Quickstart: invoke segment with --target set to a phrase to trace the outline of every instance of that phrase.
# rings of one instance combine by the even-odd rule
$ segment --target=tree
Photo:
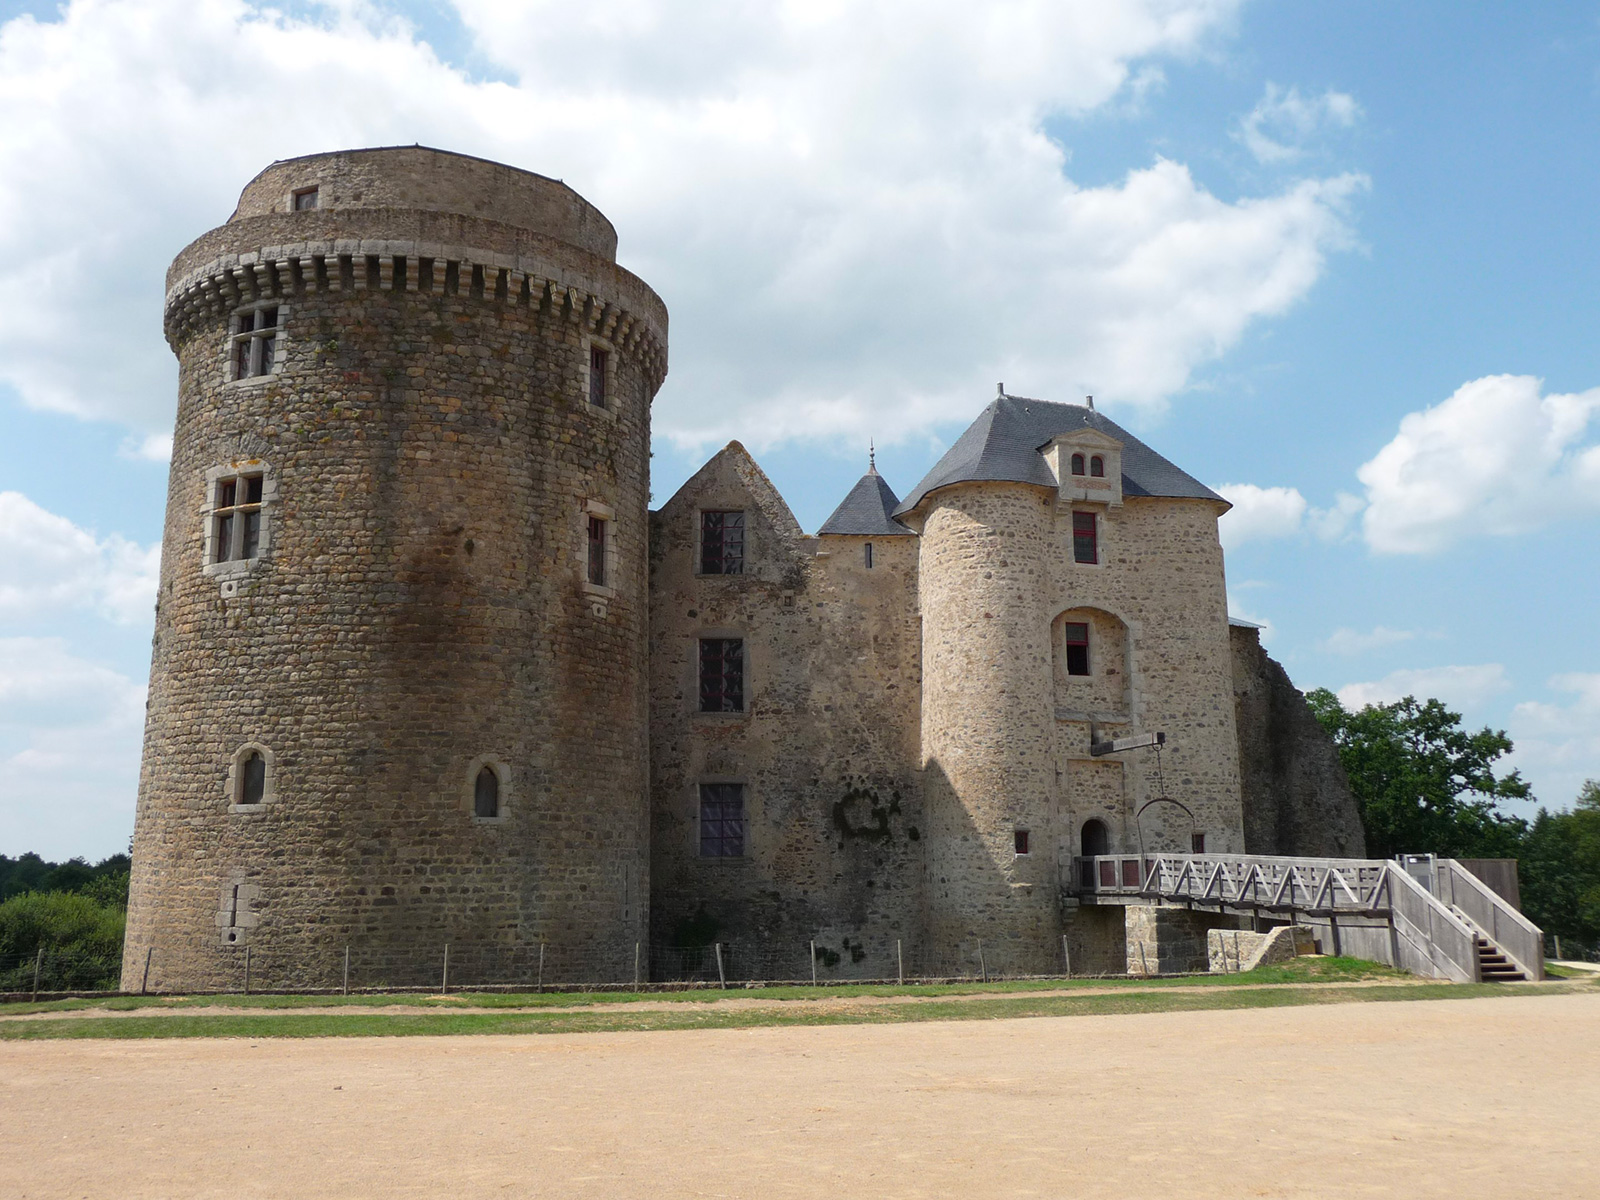
[[[1525,838],[1521,862],[1523,908],[1528,916],[1548,933],[1557,935],[1571,944],[1592,948],[1600,941],[1600,780],[1587,780],[1570,812],[1551,813],[1541,808]]]
[[[1503,799],[1528,799],[1531,789],[1516,770],[1497,775],[1493,765],[1513,748],[1505,732],[1484,728],[1473,734],[1461,728],[1461,717],[1433,698],[1421,703],[1409,695],[1398,702],[1350,711],[1328,689],[1317,689],[1306,696],[1315,716],[1335,742],[1359,806],[1369,853],[1386,858],[1405,853],[1432,853],[1449,857],[1518,857],[1528,823],[1500,813],[1495,805]]]

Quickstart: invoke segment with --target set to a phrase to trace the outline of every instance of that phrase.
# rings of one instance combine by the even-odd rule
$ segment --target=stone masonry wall
[[[238,987],[246,946],[260,987],[337,984],[348,945],[354,985],[437,981],[446,942],[456,981],[531,978],[542,941],[548,979],[626,979],[648,924],[646,642],[648,415],[664,352],[664,311],[627,317],[600,296],[481,267],[500,246],[431,246],[429,256],[365,254],[341,232],[382,230],[382,218],[358,209],[343,230],[338,213],[300,214],[326,254],[261,254],[248,221],[206,241],[224,267],[187,271],[169,296],[168,327],[181,367],[123,977],[137,988],[148,949],[152,990]],[[239,467],[268,470],[274,485],[262,553],[249,568],[204,566],[208,476]],[[230,313],[257,299],[277,299],[284,315],[279,370],[265,378],[227,381]],[[585,587],[585,508],[596,501],[612,512],[612,574],[606,594]],[[257,744],[272,763],[266,804],[238,807],[227,792],[238,752]],[[611,407],[587,404],[589,342],[612,335]],[[474,818],[471,779],[485,760],[503,771],[502,817]],[[615,336],[625,323],[651,327],[656,349]],[[615,264],[593,261],[590,282],[616,275]]]
[[[1336,748],[1282,668],[1260,646],[1258,629],[1236,626],[1230,629],[1234,696],[1239,743],[1246,849],[1252,854],[1364,858],[1366,850],[1359,812]]]
[[[715,968],[696,945],[723,942],[737,977],[809,978],[809,942],[817,940],[820,978],[887,977],[896,972],[896,939],[903,943],[907,972],[921,971],[921,848],[925,834],[915,767],[919,693],[915,538],[874,538],[873,567],[866,568],[862,537],[805,537],[766,477],[736,442],[718,454],[653,516],[651,541],[652,915],[658,977]],[[745,646],[745,712],[698,713],[697,645],[702,636],[742,638]],[[747,842],[743,858],[701,858],[699,851],[699,785],[707,781],[744,784]],[[704,509],[744,510],[746,517],[746,564],[741,575],[698,574],[699,513]]]

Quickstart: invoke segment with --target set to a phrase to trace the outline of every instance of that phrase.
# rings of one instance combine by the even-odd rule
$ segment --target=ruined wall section
[[[1258,629],[1234,625],[1230,630],[1234,698],[1239,744],[1246,850],[1256,854],[1362,858],[1367,853],[1358,809],[1335,746],[1283,669],[1260,645]]]
[[[649,403],[665,371],[665,312],[648,288],[604,258],[529,230],[455,214],[338,207],[241,219],[199,240],[175,264],[165,318],[181,371],[134,852],[123,982],[137,988],[149,950],[151,989],[238,988],[246,946],[260,987],[337,985],[348,945],[356,984],[436,982],[446,942],[457,981],[531,977],[541,941],[549,944],[546,979],[626,979],[647,925],[646,573]],[[218,473],[267,471],[267,529],[251,563],[207,566],[208,511]],[[260,378],[229,378],[234,315],[268,301],[280,310],[276,369]],[[585,516],[594,501],[612,512],[610,577],[600,593],[586,586]],[[259,745],[271,766],[264,803],[235,804],[239,754]],[[474,817],[472,777],[485,761],[503,772],[499,815]],[[611,349],[610,406],[588,404],[590,346]],[[361,152],[365,168],[383,174],[386,151]],[[390,166],[402,176],[417,157],[409,150]],[[294,167],[314,183],[318,158]],[[517,172],[530,189],[560,186]]]
[[[735,442],[714,458],[651,518],[652,910],[655,973],[662,977],[715,968],[698,946],[721,941],[738,977],[810,978],[809,942],[817,940],[820,978],[886,977],[896,973],[895,941],[903,942],[907,971],[919,970],[923,821],[916,773],[919,689],[915,538],[876,538],[872,568],[866,567],[861,537],[804,537],[784,502],[744,449]],[[700,637],[741,637],[745,647],[745,712],[699,713],[697,648]],[[700,856],[699,785],[717,782],[744,784],[746,853],[737,859]],[[741,510],[747,515],[745,571],[737,576],[699,574],[699,514],[704,509]]]

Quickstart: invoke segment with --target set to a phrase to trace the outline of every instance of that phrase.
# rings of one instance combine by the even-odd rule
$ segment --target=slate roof
[[[896,516],[912,511],[934,489],[968,481],[1012,481],[1056,488],[1056,482],[1040,450],[1058,435],[1089,427],[1122,442],[1123,496],[1184,497],[1224,501],[1221,497],[1100,413],[1085,406],[1002,395],[990,404],[895,511]]]
[[[899,502],[891,488],[873,469],[858,481],[833,513],[818,530],[818,535],[835,534],[858,536],[914,536],[911,531],[891,517]]]

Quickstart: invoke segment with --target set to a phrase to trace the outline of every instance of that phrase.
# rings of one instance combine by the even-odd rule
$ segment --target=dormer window
[[[1103,456],[1096,455],[1091,457],[1090,462],[1090,476],[1096,478],[1104,478],[1105,474],[1105,465]]]
[[[1080,453],[1075,453],[1071,455],[1070,464],[1070,471],[1073,476],[1083,476],[1085,472],[1085,461],[1084,456]]]

